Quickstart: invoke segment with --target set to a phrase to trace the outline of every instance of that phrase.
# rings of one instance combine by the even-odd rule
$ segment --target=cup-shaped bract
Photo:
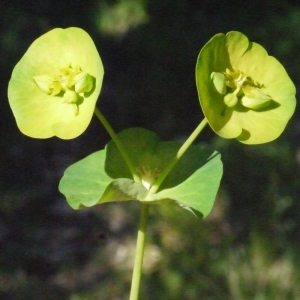
[[[267,51],[257,43],[250,42],[246,36],[236,30],[225,34],[216,34],[202,49],[198,57],[196,69],[196,82],[201,106],[211,128],[220,136],[224,138],[235,138],[246,144],[259,144],[269,142],[279,137],[295,110],[296,102],[295,94],[296,90],[294,85],[283,66],[273,57],[268,55]]]
[[[104,71],[101,59],[94,43],[90,36],[83,29],[72,27],[65,29],[57,28],[52,30],[35,40],[13,70],[8,89],[9,102],[19,128],[22,133],[34,138],[48,138],[54,136],[64,139],[72,139],[82,134],[90,123],[101,88],[103,79]]]

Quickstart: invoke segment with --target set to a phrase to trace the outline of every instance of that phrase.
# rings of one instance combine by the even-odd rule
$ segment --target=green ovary
[[[233,107],[237,104],[238,100],[238,97],[233,93],[229,93],[224,96],[224,101],[225,105],[229,107]]]
[[[224,72],[220,73],[216,72],[212,72],[211,76],[211,80],[215,89],[219,94],[224,95],[223,101],[226,106],[232,108],[239,103],[245,107],[251,109],[256,110],[264,108],[268,106],[272,100],[271,97],[264,93],[260,89],[264,86],[256,82],[250,77],[244,74],[240,71],[234,68],[232,70],[228,69]]]
[[[67,66],[57,71],[57,74],[49,75],[41,75],[33,77],[33,79],[41,91],[51,96],[57,96],[62,98],[64,103],[76,105],[76,111],[75,115],[78,115],[79,111],[79,105],[84,98],[84,94],[91,92],[94,86],[94,77],[85,72],[83,72],[79,66],[73,66],[72,64],[68,64]]]

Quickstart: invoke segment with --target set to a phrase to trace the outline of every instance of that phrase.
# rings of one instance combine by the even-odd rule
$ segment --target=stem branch
[[[168,166],[167,166],[156,180],[149,191],[149,193],[156,193],[162,183],[169,173],[171,171],[178,161],[199,135],[207,124],[208,122],[206,118],[205,117],[189,137],[180,148],[177,153],[173,158]]]
[[[105,128],[112,139],[116,145],[127,164],[129,168],[135,182],[141,183],[141,180],[139,175],[130,158],[127,152],[119,138],[112,128],[109,123],[98,108],[96,106],[94,112],[94,113]]]

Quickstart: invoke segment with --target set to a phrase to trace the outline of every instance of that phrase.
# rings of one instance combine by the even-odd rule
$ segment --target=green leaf
[[[117,134],[132,161],[134,166],[138,169],[143,166],[145,167],[154,168],[161,163],[158,162],[161,158],[155,155],[153,155],[159,141],[158,137],[155,133],[145,129],[141,128],[130,128],[122,131]],[[112,140],[106,145],[107,151],[107,157],[105,165],[106,170],[109,175],[113,178],[128,178],[132,179],[132,177],[128,167],[126,163],[114,142]]]
[[[67,168],[59,184],[59,191],[65,195],[70,206],[74,209],[78,209],[82,207],[90,207],[98,203],[107,187],[113,180],[106,174],[104,166],[106,155],[106,150],[101,150],[90,155]]]
[[[197,215],[206,216],[211,209],[222,177],[222,163],[218,153],[205,146],[191,146],[168,175],[156,194],[148,194],[148,188],[170,162],[182,144],[178,142],[160,142],[155,133],[142,128],[129,128],[118,134],[136,169],[140,172],[141,178],[144,185],[134,182],[125,161],[113,141],[109,142],[105,149],[92,154],[69,167],[60,182],[59,189],[66,197],[68,202],[72,208],[77,209],[83,207],[88,207],[106,202],[135,200],[153,203],[167,203],[173,200],[182,207],[191,211]]]
[[[144,200],[148,193],[148,191],[144,186],[129,179],[123,178],[118,178],[120,179],[113,180],[108,186],[102,196],[99,202],[100,205],[100,203],[117,201],[138,200]]]
[[[223,169],[219,154],[215,152],[207,161],[206,163],[184,181],[172,188],[162,190],[156,194],[149,195],[147,199],[152,200],[173,200],[175,201],[184,208],[188,207],[203,214],[205,218],[211,210],[219,187]]]
[[[130,128],[124,130],[118,134],[119,138],[122,142],[132,161],[137,170],[139,170],[144,167],[152,170],[156,170],[157,176],[168,165],[181,147],[182,143],[173,141],[160,141],[156,134],[148,130],[141,128]],[[161,186],[159,190],[177,185],[186,179],[191,175],[199,168],[206,163],[207,159],[212,155],[214,151],[208,147],[203,145],[199,146],[192,145],[186,152],[169,174]],[[110,141],[107,145],[107,157],[105,165],[106,171],[109,176],[113,178],[132,178],[126,163],[114,142]]]

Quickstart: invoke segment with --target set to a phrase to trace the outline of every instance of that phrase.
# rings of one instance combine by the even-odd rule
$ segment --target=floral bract
[[[114,141],[110,141],[103,150],[98,151],[77,162],[68,168],[60,182],[59,189],[66,197],[68,202],[72,208],[78,209],[108,202],[133,200],[151,204],[174,203],[201,218],[206,217],[211,210],[222,178],[223,170],[220,154],[209,147],[204,145],[192,145],[168,175],[155,193],[151,193],[151,187],[163,171],[171,162],[181,146],[181,142],[161,142],[155,133],[142,128],[128,128],[118,134],[119,138],[140,175],[142,183],[138,183],[133,180],[131,172],[118,147]]]
[[[50,31],[34,41],[25,54],[14,68],[8,89],[8,98],[19,128],[25,135],[36,138],[48,138],[54,136],[64,139],[75,138],[85,131],[92,117],[97,99],[101,89],[104,72],[102,63],[97,50],[91,38],[84,30],[77,28],[62,29],[58,28]]]
[[[273,57],[268,55],[265,49],[258,44],[249,41],[247,37],[239,32],[233,31],[226,34],[217,34],[201,49],[197,62],[196,71],[196,81],[201,107],[212,129],[220,136],[226,138],[236,138],[240,141],[247,144],[257,144],[264,143],[274,140],[281,134],[290,118],[294,112],[296,103],[295,94],[295,87],[282,65]]]

